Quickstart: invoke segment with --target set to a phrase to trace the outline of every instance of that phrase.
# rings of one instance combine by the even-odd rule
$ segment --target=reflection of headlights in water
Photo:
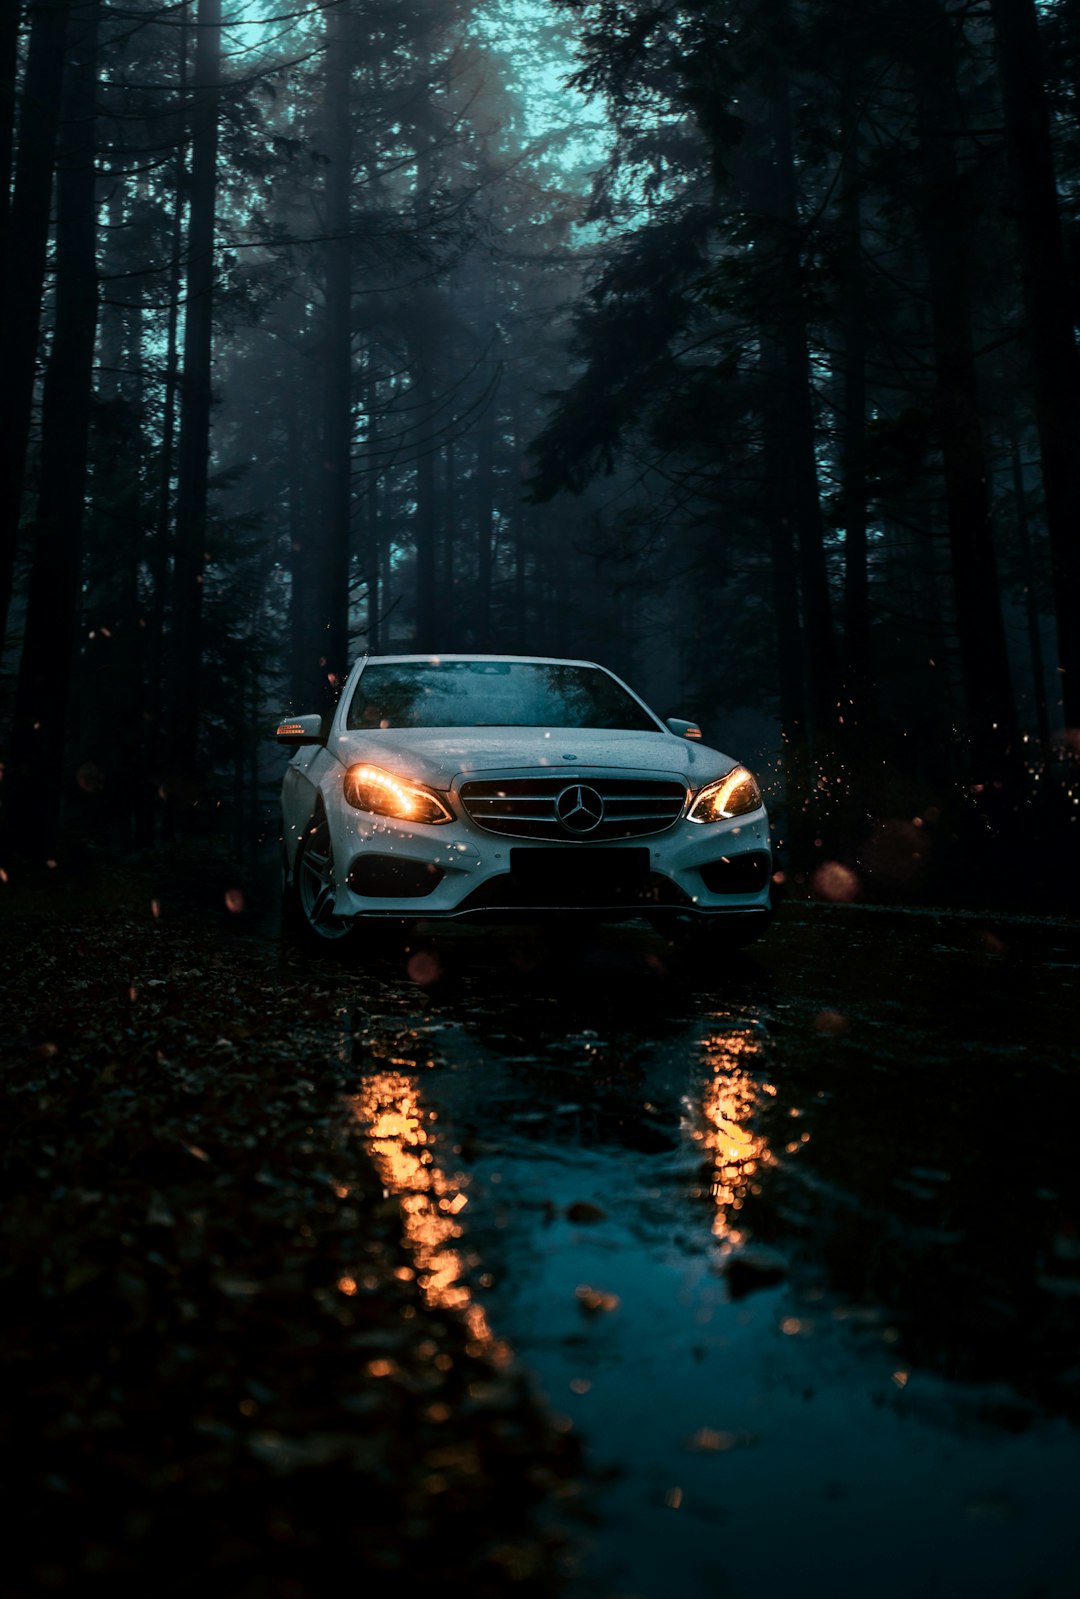
[[[368,1149],[384,1187],[400,1199],[404,1239],[415,1263],[417,1281],[426,1303],[433,1309],[458,1311],[464,1317],[470,1337],[468,1354],[482,1354],[499,1366],[509,1359],[509,1347],[494,1338],[482,1307],[475,1303],[463,1278],[469,1262],[454,1245],[463,1231],[457,1218],[468,1202],[465,1174],[446,1175],[434,1162],[433,1138],[426,1129],[430,1114],[425,1108],[415,1080],[403,1072],[388,1070],[369,1076],[350,1103],[367,1139]]]
[[[692,1107],[696,1113],[689,1133],[711,1157],[711,1193],[717,1209],[713,1225],[713,1234],[728,1247],[739,1247],[746,1239],[733,1222],[748,1193],[760,1192],[757,1174],[775,1161],[765,1138],[752,1126],[762,1106],[777,1094],[776,1088],[753,1074],[762,1064],[762,1043],[753,1029],[743,1028],[721,1033],[703,1041],[704,1062],[710,1074],[703,1086],[700,1107]]]

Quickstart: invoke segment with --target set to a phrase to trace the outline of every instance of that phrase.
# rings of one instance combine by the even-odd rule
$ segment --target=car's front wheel
[[[285,925],[297,934],[301,941],[313,948],[341,942],[353,933],[353,922],[334,913],[334,864],[329,828],[325,815],[321,813],[312,820],[298,845],[291,881],[285,888]]]

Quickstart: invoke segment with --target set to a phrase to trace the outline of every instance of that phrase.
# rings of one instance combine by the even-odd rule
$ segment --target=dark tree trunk
[[[382,589],[380,581],[380,548],[381,542],[378,449],[378,391],[376,379],[372,376],[367,387],[367,468],[365,490],[367,504],[366,527],[363,556],[367,593],[367,649],[372,653],[378,653],[381,647],[380,609],[382,600]]]
[[[436,491],[436,451],[433,422],[434,389],[431,364],[430,331],[426,325],[420,332],[415,348],[412,391],[418,423],[418,455],[416,463],[416,504],[414,524],[416,556],[416,591],[415,646],[422,650],[433,650],[442,647],[438,626],[436,572],[437,520]]]
[[[839,674],[831,611],[816,455],[816,435],[806,319],[800,288],[802,273],[795,161],[788,82],[780,77],[770,86],[769,123],[772,159],[773,212],[784,234],[774,265],[778,303],[775,309],[778,345],[784,355],[783,399],[786,460],[782,470],[797,553],[808,685],[807,704],[812,713],[812,734],[823,755],[828,750],[837,721]]]
[[[324,703],[332,704],[349,670],[349,647],[353,420],[352,416],[351,301],[352,246],[349,231],[352,160],[352,123],[350,113],[352,66],[352,37],[349,14],[342,5],[328,9],[326,94],[329,115],[325,279],[325,343],[323,355],[323,426],[322,457],[325,497],[322,523],[325,545],[320,558],[321,593],[319,631]]]
[[[763,470],[765,507],[768,516],[778,688],[789,839],[795,860],[804,862],[813,821],[810,815],[811,795],[803,655],[798,586],[798,561],[796,543],[786,492],[787,452],[783,395],[785,377],[781,352],[769,343],[764,358]]]
[[[437,290],[430,288],[420,293],[414,301],[414,324],[409,343],[412,409],[417,450],[414,530],[415,550],[415,597],[414,642],[418,649],[431,650],[444,647],[440,631],[437,592],[438,517],[435,458],[437,449],[435,419],[436,369],[436,345],[440,321],[440,306]],[[414,130],[416,165],[415,223],[422,235],[431,222],[436,176],[436,144],[432,142],[422,120]]]
[[[1050,545],[1065,723],[1068,728],[1080,728],[1080,624],[1077,617],[1080,576],[1080,365],[1075,338],[1076,288],[1063,240],[1035,0],[992,0],[1007,140],[1016,172],[1016,199],[1022,280],[1034,382],[1035,405]]]
[[[476,503],[477,569],[476,607],[476,648],[484,652],[491,647],[494,510],[494,466],[497,408],[494,398],[480,419],[477,447]]]
[[[959,175],[955,143],[956,112],[950,87],[936,79],[938,67],[920,99],[923,241],[927,257],[937,381],[936,412],[941,443],[962,681],[976,777],[985,784],[1003,781],[1009,769],[1008,751],[1016,745],[1015,714],[993,540],[988,467],[979,419],[979,397],[972,333],[972,315],[964,189]]]
[[[1035,556],[1032,543],[1025,485],[1020,433],[1014,407],[1009,405],[1009,435],[1011,474],[1020,554],[1026,580],[1024,584],[1024,601],[1033,684],[1039,754],[1044,761],[1050,756],[1050,731],[1043,646],[1035,576]]]
[[[221,0],[199,0],[191,119],[192,143],[185,319],[180,397],[171,662],[169,765],[166,781],[171,797],[182,807],[197,795],[197,782],[203,580],[206,552],[211,403],[211,368],[218,127],[220,82]]]
[[[844,533],[844,702],[842,712],[845,726],[859,730],[866,714],[871,693],[870,627],[868,569],[866,437],[866,333],[863,297],[861,202],[859,167],[859,126],[857,113],[849,109],[843,133],[844,140],[840,181],[840,215],[843,307],[841,332],[843,345],[842,514]],[[846,86],[845,103],[850,109],[856,89],[850,79]]]
[[[513,612],[514,620],[514,648],[522,648],[527,632],[526,515],[525,502],[520,487],[516,485],[513,495],[511,513],[511,542],[514,560]],[[516,405],[513,422],[514,456],[515,462],[522,460],[525,454],[525,446],[521,436],[520,407]]]
[[[17,851],[35,861],[55,852],[64,784],[67,717],[80,602],[81,553],[97,308],[96,242],[95,105],[98,18],[96,8],[85,9],[71,25],[64,90],[64,118],[58,155],[55,318],[52,345],[44,386],[41,482],[24,645],[17,687],[11,762],[12,801],[9,819]]]
[[[27,447],[30,435],[37,358],[40,309],[44,279],[59,112],[62,93],[69,7],[65,0],[45,0],[31,7],[29,43],[19,118],[19,143],[9,217],[9,249],[0,259],[0,423],[0,647],[5,636],[17,552]]]
[[[106,289],[102,296],[99,310],[98,399],[106,404],[119,398],[125,390],[124,380],[125,348],[129,310],[122,300]],[[103,208],[106,215],[106,239],[103,247],[105,281],[122,275],[126,263],[123,234],[125,191],[125,180],[118,176],[112,178]]]
[[[311,443],[304,427],[304,397],[307,389],[302,357],[295,357],[288,375],[285,414],[290,589],[289,606],[289,674],[290,708],[295,714],[307,714],[324,707],[325,675],[318,667],[319,646],[315,636],[316,588],[318,581],[318,555],[309,525],[312,519],[306,462]]]
[[[187,183],[182,123],[177,129],[175,168],[172,181],[173,209],[170,234],[171,256],[168,279],[168,301],[162,405],[163,409],[154,535],[150,561],[153,594],[147,641],[147,752],[148,774],[155,796],[159,795],[165,736],[165,627],[170,556],[172,547],[172,506],[179,368],[178,334],[181,293],[184,195]],[[188,80],[188,18],[186,2],[180,15],[177,39],[178,85],[181,97],[186,96]],[[144,824],[153,840],[158,807],[152,806]]]
[[[18,42],[21,6],[19,0],[0,0],[0,260],[6,259],[10,236],[10,181],[14,138]]]
[[[457,476],[457,455],[455,441],[451,437],[443,448],[444,516],[443,520],[442,583],[447,608],[451,611],[455,632],[457,627],[457,609],[454,599],[454,592],[457,532],[456,480]]]

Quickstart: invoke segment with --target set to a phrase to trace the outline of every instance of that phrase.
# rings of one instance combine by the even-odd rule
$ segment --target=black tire
[[[353,921],[334,916],[330,910],[334,880],[333,858],[328,823],[321,810],[306,827],[297,849],[291,880],[284,883],[283,918],[285,930],[307,949],[339,948],[356,933]]]

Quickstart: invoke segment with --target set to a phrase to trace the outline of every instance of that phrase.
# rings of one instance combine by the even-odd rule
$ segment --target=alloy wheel
[[[351,923],[334,914],[334,883],[332,854],[328,826],[324,817],[314,827],[304,843],[298,863],[298,898],[305,922],[318,937],[328,941],[343,938],[351,931]]]

